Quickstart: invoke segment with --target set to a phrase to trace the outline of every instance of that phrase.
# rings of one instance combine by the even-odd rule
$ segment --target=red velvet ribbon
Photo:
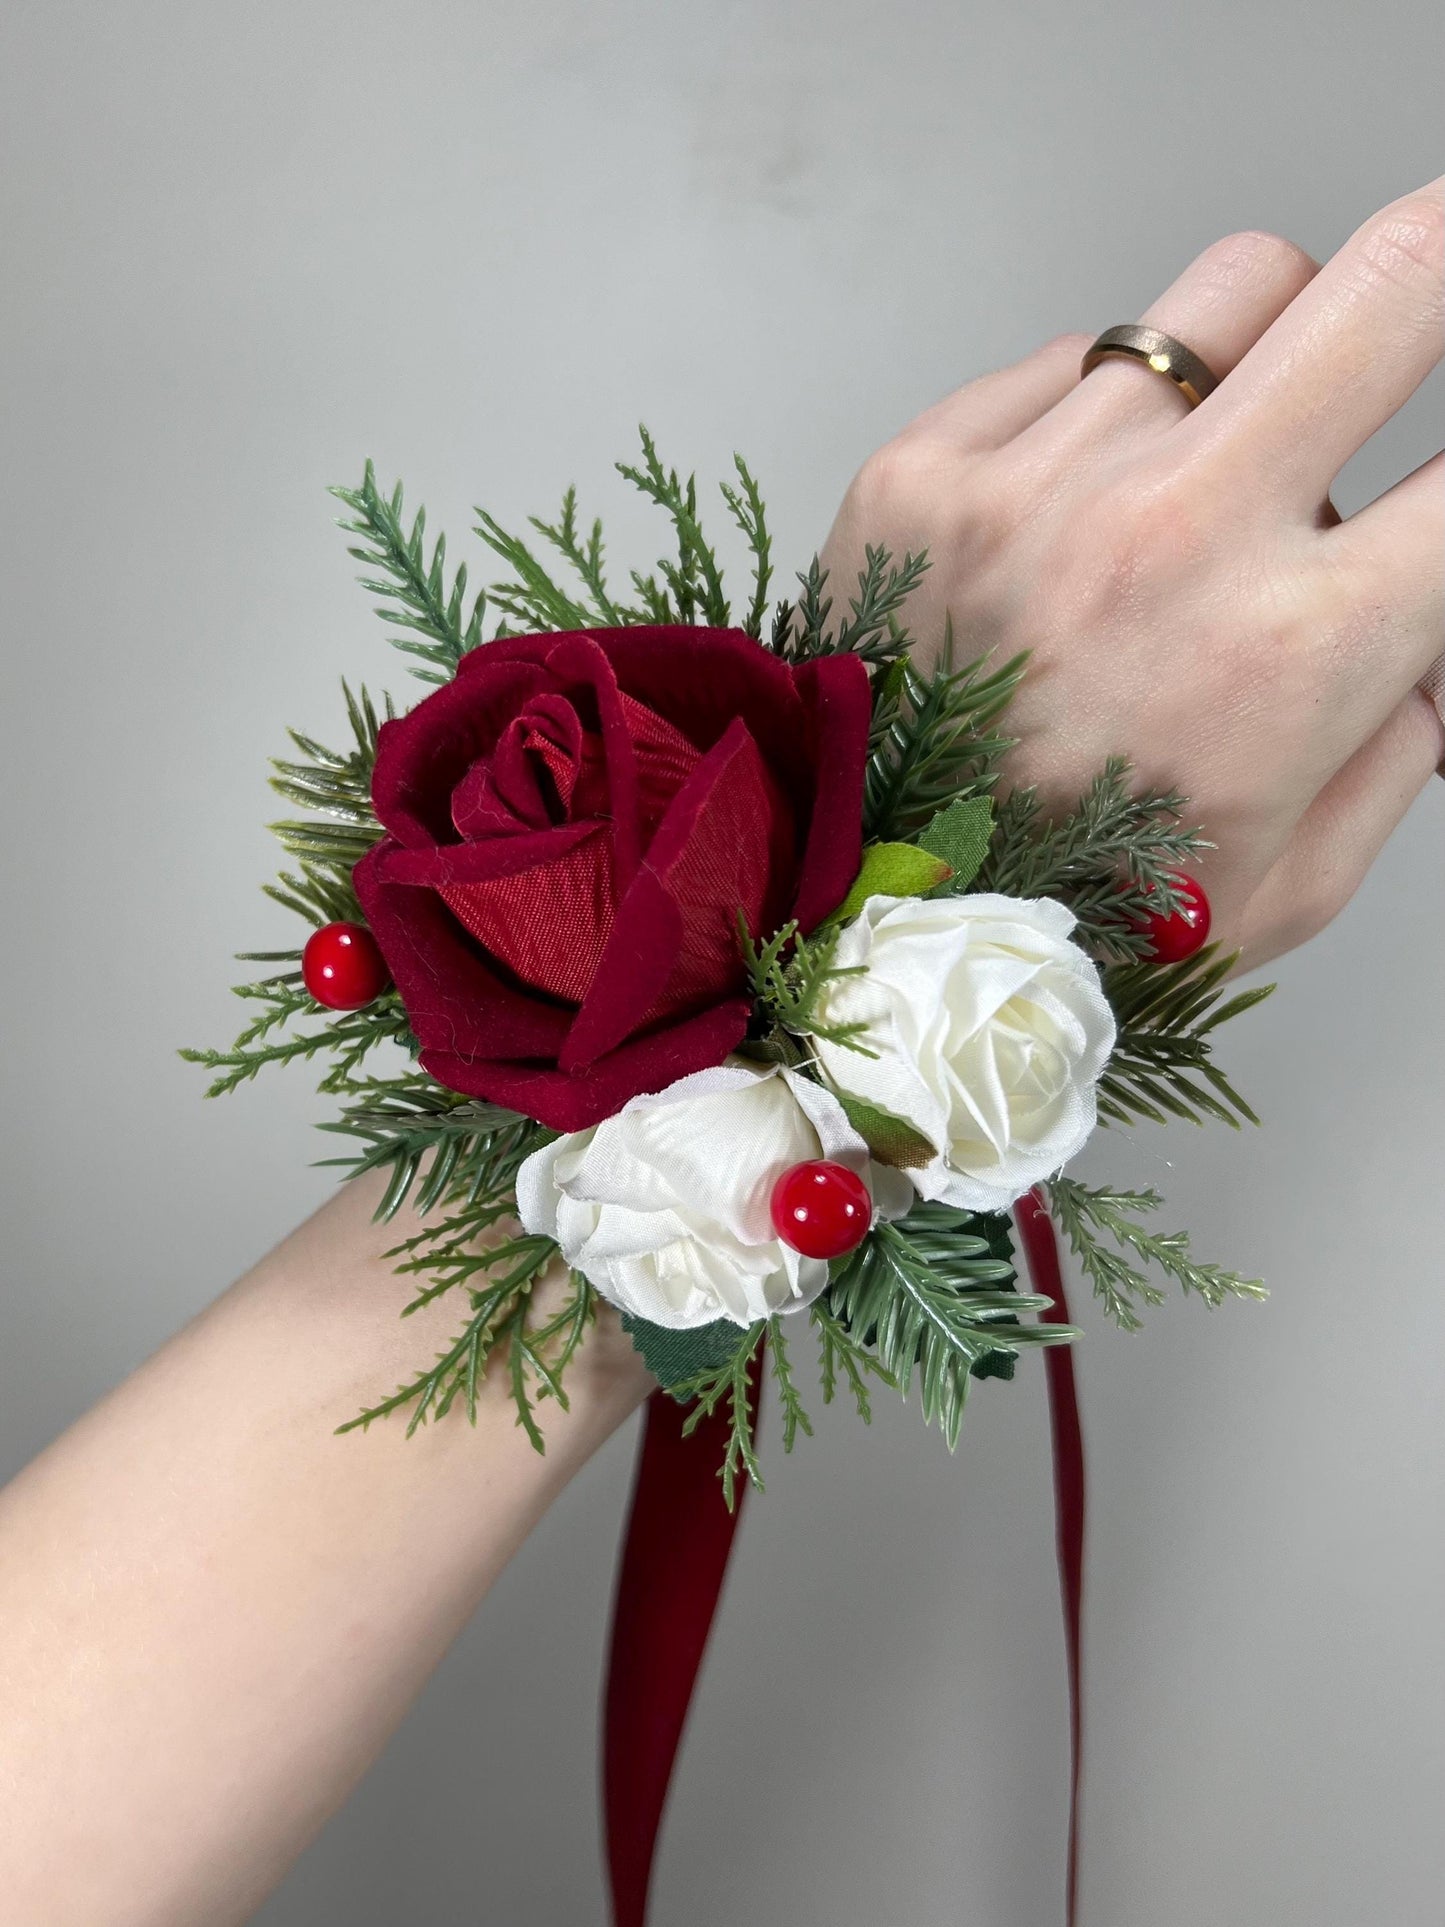
[[[659,1391],[649,1400],[614,1604],[604,1723],[603,1762],[605,1832],[613,1927],[646,1927],[652,1866],[672,1771],[725,1575],[745,1487],[740,1481],[737,1512],[727,1512],[716,1475],[729,1434],[726,1412],[716,1413],[683,1438],[686,1409]],[[1071,1782],[1066,1901],[1068,1927],[1076,1927],[1078,1826],[1081,1749],[1081,1632],[1085,1498],[1085,1473],[1072,1348],[1063,1344],[1044,1351],[1053,1454],[1057,1549],[1067,1657],[1071,1721]],[[1036,1192],[1018,1203],[1016,1220],[1035,1289],[1053,1300],[1046,1322],[1070,1323],[1054,1226]]]
[[[726,1509],[718,1475],[730,1433],[730,1415],[723,1405],[684,1438],[688,1409],[658,1390],[648,1402],[614,1603],[604,1716],[603,1775],[605,1840],[614,1927],[646,1927],[651,1872],[672,1770],[723,1582],[747,1486],[746,1474],[739,1478],[734,1512]],[[751,1408],[757,1413],[759,1354],[750,1367]]]
[[[1082,1731],[1082,1619],[1086,1506],[1086,1476],[1073,1347],[1067,1343],[1046,1347],[1044,1357],[1051,1433],[1057,1556],[1064,1629],[1070,1711],[1070,1796],[1066,1885],[1066,1927],[1074,1927],[1077,1918]],[[1052,1298],[1052,1308],[1040,1315],[1043,1322],[1067,1325],[1070,1319],[1056,1232],[1038,1190],[1017,1201],[1016,1220],[1035,1291]]]

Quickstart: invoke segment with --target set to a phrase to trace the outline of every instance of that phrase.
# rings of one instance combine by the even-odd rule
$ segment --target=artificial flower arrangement
[[[577,580],[564,586],[531,548],[483,513],[478,532],[511,573],[468,602],[467,576],[367,471],[359,489],[336,489],[383,619],[431,692],[404,714],[345,690],[352,743],[337,752],[293,731],[297,758],[275,763],[274,788],[304,815],[274,826],[294,865],[267,892],[313,927],[303,949],[249,955],[276,970],[236,991],[258,1010],[232,1051],[184,1053],[214,1071],[210,1095],[232,1090],[268,1063],[318,1059],[343,1112],[321,1127],[360,1140],[344,1170],[386,1172],[381,1218],[411,1200],[424,1225],[389,1254],[419,1283],[407,1313],[450,1292],[465,1301],[464,1325],[447,1351],[338,1430],[408,1411],[410,1429],[459,1405],[473,1415],[483,1373],[504,1372],[530,1440],[543,1450],[542,1401],[566,1402],[566,1368],[604,1298],[662,1385],[700,1417],[728,1413],[722,1489],[757,1476],[753,1424],[758,1368],[768,1358],[781,1393],[786,1444],[809,1428],[789,1346],[811,1327],[826,1401],[845,1386],[866,1418],[872,1381],[920,1391],[923,1412],[955,1442],[971,1379],[1011,1376],[1020,1350],[1077,1336],[1016,1282],[1009,1211],[1027,1194],[1053,1217],[1111,1316],[1128,1329],[1162,1294],[1150,1268],[1213,1304],[1263,1287],[1191,1256],[1186,1235],[1148,1229],[1157,1194],[1086,1186],[1063,1171],[1100,1123],[1254,1118],[1210,1055],[1214,1030],[1268,993],[1223,991],[1234,959],[1208,943],[1208,899],[1183,867],[1207,848],[1177,793],[1133,793],[1126,761],[1110,761],[1069,815],[1048,815],[1027,787],[998,797],[1006,709],[1027,661],[958,660],[948,634],[932,669],[914,663],[903,610],[928,561],[871,547],[843,614],[816,559],[770,619],[771,545],[761,493],[743,460],[721,494],[752,555],[752,594],[739,623],[698,516],[696,482],[664,467],[645,429],[641,462],[618,469],[670,517],[677,551],[619,594],[608,584],[600,524],[583,534],[570,488],[557,522],[531,525]],[[571,1280],[560,1303],[538,1287],[561,1264]]]

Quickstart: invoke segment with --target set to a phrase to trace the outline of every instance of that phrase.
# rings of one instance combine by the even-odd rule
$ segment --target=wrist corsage
[[[737,617],[698,517],[696,483],[664,468],[644,431],[642,462],[620,470],[671,518],[676,553],[617,589],[606,576],[600,525],[581,530],[572,490],[529,547],[484,514],[478,531],[509,572],[480,595],[373,478],[336,493],[393,639],[431,691],[405,713],[346,690],[350,742],[335,751],[300,733],[271,780],[298,815],[275,826],[291,865],[267,892],[313,927],[302,949],[251,955],[272,971],[237,990],[256,1014],[231,1052],[187,1052],[228,1092],[269,1064],[314,1059],[342,1112],[322,1127],[359,1141],[342,1168],[386,1173],[380,1216],[411,1202],[423,1223],[390,1254],[418,1286],[408,1310],[450,1293],[464,1306],[455,1343],[340,1430],[404,1412],[411,1426],[475,1404],[484,1374],[503,1373],[535,1447],[600,1299],[611,1303],[660,1384],[698,1419],[725,1414],[724,1493],[756,1474],[751,1405],[764,1356],[779,1383],[787,1444],[809,1429],[795,1347],[812,1332],[825,1401],[846,1390],[866,1418],[875,1383],[911,1390],[953,1443],[973,1378],[1010,1378],[1020,1351],[1076,1336],[1016,1281],[1010,1211],[1027,1195],[1054,1218],[1109,1313],[1127,1328],[1161,1295],[1157,1273],[1213,1303],[1261,1285],[1191,1257],[1185,1235],[1150,1230],[1156,1194],[1089,1186],[1063,1172],[1099,1124],[1254,1116],[1211,1057],[1216,1028],[1267,993],[1223,989],[1233,960],[1208,943],[1208,901],[1189,871],[1206,847],[1176,793],[1134,791],[1125,760],[1110,761],[1069,815],[1049,815],[1026,787],[999,794],[1007,706],[1026,661],[963,660],[947,635],[931,669],[913,660],[904,612],[927,558],[873,549],[841,610],[816,560],[770,618],[771,548],[761,494],[744,463],[721,493],[753,561],[748,607]]]

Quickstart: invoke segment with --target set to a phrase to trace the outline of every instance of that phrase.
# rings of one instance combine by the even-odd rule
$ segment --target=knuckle
[[[1297,283],[1301,285],[1317,271],[1318,264],[1305,250],[1286,238],[1265,230],[1243,230],[1226,236],[1211,245],[1200,258],[1213,278],[1230,287],[1258,281]]]
[[[1206,493],[1185,474],[1172,468],[1153,475],[1136,474],[1100,489],[1091,503],[1087,519],[1088,542],[1117,590],[1132,593],[1186,571],[1204,559],[1213,543],[1213,520]]]
[[[1434,195],[1417,195],[1396,203],[1372,219],[1359,233],[1358,257],[1361,271],[1369,282],[1416,293],[1427,290],[1438,291],[1445,272],[1445,201]]]
[[[922,434],[906,429],[873,452],[862,464],[851,489],[857,508],[891,520],[901,513],[906,515],[934,497],[943,478],[944,454]]]

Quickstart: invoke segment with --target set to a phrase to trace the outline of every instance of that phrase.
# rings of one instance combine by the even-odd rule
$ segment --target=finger
[[[1313,550],[1324,566],[1320,584],[1322,607],[1347,611],[1344,621],[1322,622],[1318,635],[1319,672],[1344,685],[1344,709],[1363,719],[1365,729],[1381,719],[1427,674],[1445,646],[1445,453],[1438,453],[1367,506],[1320,535]]]
[[[1445,648],[1427,670],[1419,685],[1420,691],[1430,702],[1445,727]],[[1445,758],[1438,767],[1438,774],[1445,779]]]
[[[1221,382],[1319,270],[1316,262],[1293,243],[1269,233],[1247,232],[1225,237],[1201,253],[1139,319],[1176,336],[1201,357]],[[1153,435],[1184,420],[1191,407],[1171,380],[1134,361],[1112,358],[1099,363],[1054,410],[1047,424],[1058,433],[1099,437]]]
[[[1080,333],[1061,335],[1015,364],[979,377],[918,415],[905,432],[915,432],[964,449],[993,449],[1012,439],[1056,403],[1077,381],[1080,362],[1093,337]]]
[[[1311,513],[1347,459],[1400,408],[1441,357],[1445,334],[1445,188],[1439,182],[1393,203],[1362,225],[1245,355],[1229,379],[1196,411],[1190,432],[1217,436],[1233,446],[1253,488],[1272,477],[1304,513]]]
[[[1327,784],[1300,821],[1285,849],[1247,905],[1238,938],[1247,970],[1315,936],[1348,903],[1386,842],[1445,757],[1445,724],[1422,693],[1413,690],[1376,733]]]

